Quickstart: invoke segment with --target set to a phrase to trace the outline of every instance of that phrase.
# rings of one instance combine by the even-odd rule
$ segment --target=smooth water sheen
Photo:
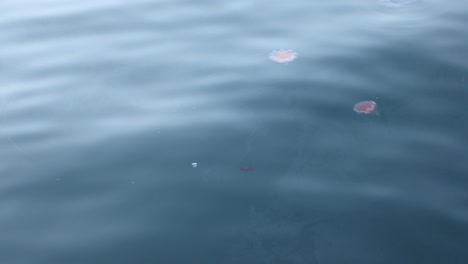
[[[212,264],[326,264],[468,264],[468,0],[418,0],[298,1],[243,0],[235,1],[141,0],[129,1],[117,0],[1,0],[0,5],[0,221],[0,256],[2,264]],[[297,51],[298,59],[287,64],[278,64],[268,59],[270,52],[280,49]],[[379,114],[361,115],[352,110],[356,102],[376,101]]]

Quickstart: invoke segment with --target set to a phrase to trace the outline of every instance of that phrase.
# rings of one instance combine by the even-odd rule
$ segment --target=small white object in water
[[[292,50],[280,49],[278,50],[272,51],[269,55],[269,59],[277,63],[287,63],[293,61],[297,58],[298,54]]]
[[[198,164],[196,163],[192,163],[192,167],[196,168]]]

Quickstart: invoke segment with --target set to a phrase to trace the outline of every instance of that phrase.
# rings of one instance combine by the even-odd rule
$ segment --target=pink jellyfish
[[[377,104],[373,101],[363,101],[356,104],[355,105],[353,109],[354,109],[354,111],[360,114],[377,114]]]
[[[287,63],[293,61],[297,58],[298,54],[295,52],[291,50],[280,49],[274,51],[269,54],[269,59],[277,63]]]
[[[250,172],[254,170],[254,168],[250,167],[242,167],[239,169],[245,172],[245,173]]]

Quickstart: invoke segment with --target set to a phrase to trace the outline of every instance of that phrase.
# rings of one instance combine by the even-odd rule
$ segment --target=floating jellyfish
[[[286,63],[294,61],[297,58],[298,54],[292,50],[280,49],[278,50],[272,51],[269,55],[269,59],[277,63]]]
[[[373,101],[363,101],[356,104],[355,105],[353,109],[354,109],[354,111],[360,114],[377,114],[377,104]]]
[[[242,167],[239,169],[245,172],[245,173],[250,172],[254,170],[254,168],[250,167]]]
[[[196,163],[192,163],[192,167],[195,168],[196,168],[198,164]]]

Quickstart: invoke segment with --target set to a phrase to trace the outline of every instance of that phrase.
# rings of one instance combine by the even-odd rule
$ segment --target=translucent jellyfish
[[[377,104],[373,101],[363,101],[356,104],[355,105],[353,109],[354,109],[354,111],[360,114],[376,114],[377,112]]]
[[[253,171],[255,169],[251,167],[242,167],[239,169],[246,173],[249,172]]]
[[[287,63],[293,61],[297,58],[298,54],[292,50],[280,49],[278,50],[272,51],[269,55],[269,59],[277,63]]]
[[[192,167],[195,168],[196,168],[198,164],[196,163],[192,163]]]

